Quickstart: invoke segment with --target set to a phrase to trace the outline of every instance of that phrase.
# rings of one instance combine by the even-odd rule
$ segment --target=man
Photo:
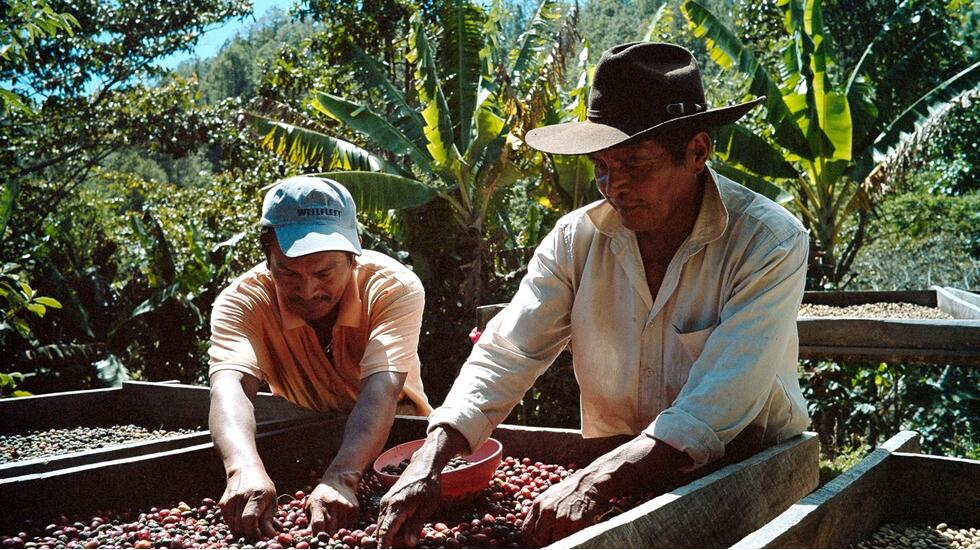
[[[426,415],[432,410],[423,391],[417,348],[425,295],[420,281],[409,269],[386,255],[361,248],[357,232],[356,207],[347,189],[332,180],[300,175],[283,181],[268,191],[263,204],[261,244],[267,260],[240,277],[221,293],[213,307],[210,358],[211,403],[209,425],[226,470],[227,487],[220,502],[223,518],[233,532],[251,537],[275,535],[276,490],[256,450],[253,401],[261,381],[267,381],[273,393],[315,411],[337,410],[350,411],[341,448],[306,501],[312,530],[333,532],[354,522],[359,508],[356,491],[362,472],[382,450],[402,397],[412,402],[414,413]]]
[[[808,235],[799,222],[775,203],[705,168],[712,142],[705,130],[734,122],[762,100],[713,109],[706,104],[697,63],[689,51],[672,44],[634,43],[617,46],[604,53],[596,68],[587,120],[535,129],[525,136],[529,146],[553,154],[588,154],[594,163],[597,185],[605,199],[564,216],[537,249],[519,289],[510,304],[488,324],[442,406],[431,413],[427,441],[382,503],[378,537],[385,546],[404,536],[409,544],[438,494],[441,466],[457,453],[465,453],[481,444],[571,339],[576,380],[581,388],[582,436],[635,436],[535,499],[523,522],[527,545],[545,545],[592,523],[609,498],[641,489],[662,491],[717,464],[800,434],[809,422],[797,378],[797,317],[807,265]]]

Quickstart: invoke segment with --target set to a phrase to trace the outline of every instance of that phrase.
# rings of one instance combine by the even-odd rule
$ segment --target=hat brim
[[[761,97],[745,103],[709,110],[702,112],[675,118],[631,134],[612,126],[589,121],[558,124],[533,129],[525,135],[525,142],[534,149],[550,154],[575,155],[588,154],[611,148],[637,138],[652,137],[659,133],[682,128],[700,127],[711,128],[734,123],[754,107],[766,99]]]
[[[285,256],[292,258],[320,252],[333,251],[349,252],[359,255],[363,252],[356,232],[351,232],[345,229],[339,228],[334,225],[320,224],[309,225],[305,224],[291,224],[273,227],[280,247]]]

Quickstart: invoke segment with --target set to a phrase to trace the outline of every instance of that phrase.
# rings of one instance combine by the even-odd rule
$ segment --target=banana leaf
[[[738,124],[732,124],[716,129],[715,148],[719,156],[727,163],[743,167],[748,171],[763,177],[784,178],[796,178],[799,174],[798,169],[784,159],[784,155],[766,140],[748,129]]]
[[[349,190],[359,210],[366,211],[413,208],[426,204],[438,196],[438,192],[434,187],[426,185],[416,180],[390,174],[360,171],[337,171],[317,174],[319,176],[335,180]]]
[[[783,98],[783,92],[761,64],[756,59],[753,52],[749,49],[715,16],[706,8],[695,0],[687,0],[680,6],[696,37],[704,38],[710,57],[725,69],[733,68],[749,78],[749,92],[756,96],[766,96],[766,119],[773,129],[775,138],[782,146],[801,158],[813,159],[814,155],[804,134]]]
[[[379,147],[396,155],[408,155],[420,169],[431,173],[431,159],[426,152],[418,148],[415,144],[384,118],[365,106],[354,103],[343,98],[322,92],[316,92],[313,102],[313,107],[330,117],[340,121],[364,135]]]
[[[425,123],[419,111],[408,103],[402,91],[395,87],[387,77],[383,68],[376,60],[366,54],[357,44],[350,43],[348,64],[353,68],[353,74],[366,90],[376,90],[380,93],[391,113],[387,117],[396,128],[418,148],[424,148],[426,143],[424,132]]]
[[[793,200],[792,194],[760,177],[744,172],[722,162],[711,162],[711,167],[715,172],[760,194],[779,204],[784,204]]]
[[[537,76],[536,66],[540,61],[540,57],[550,51],[554,41],[551,33],[554,22],[561,18],[563,11],[561,3],[555,0],[543,0],[527,28],[518,40],[520,45],[510,53],[513,63],[509,73],[516,86],[522,93],[526,91],[525,83],[532,83]]]
[[[407,56],[408,61],[415,64],[415,80],[419,98],[423,105],[422,116],[425,123],[425,135],[427,139],[427,148],[434,161],[433,170],[457,173],[460,163],[460,154],[454,143],[453,128],[449,108],[441,87],[431,46],[428,40],[420,14],[416,12],[412,17],[412,30],[410,38],[410,49]]]
[[[446,71],[443,89],[450,109],[450,118],[455,124],[455,135],[459,150],[467,150],[473,138],[472,122],[481,80],[484,73],[484,60],[481,54],[485,42],[483,32],[486,18],[483,9],[470,1],[462,0],[455,0],[446,3],[441,15],[441,29],[439,56],[439,67]]]
[[[273,120],[256,114],[247,113],[247,121],[263,136],[262,145],[288,162],[304,165],[314,164],[330,169],[362,170],[402,174],[402,170],[370,152],[351,143],[325,134],[280,121]]]
[[[872,145],[868,147],[856,163],[851,177],[857,181],[863,181],[879,162],[886,160],[897,148],[902,143],[911,137],[925,124],[934,117],[942,114],[953,100],[980,87],[980,62],[976,62],[926,93],[891,122],[879,135]]]

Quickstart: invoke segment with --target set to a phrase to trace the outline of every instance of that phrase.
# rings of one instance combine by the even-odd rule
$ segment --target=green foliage
[[[43,0],[3,0],[5,16],[0,22],[0,71],[25,65],[29,60],[29,48],[42,38],[52,38],[63,32],[71,35],[79,25],[78,20],[69,13],[57,13]],[[5,88],[0,88],[0,112],[7,114],[14,110],[24,114],[32,114],[32,109],[19,94]]]
[[[845,71],[838,65],[832,36],[826,31],[821,3],[780,0],[786,32],[774,70],[713,13],[695,0],[686,0],[681,7],[695,34],[703,39],[714,61],[745,78],[746,91],[753,96],[767,96],[761,120],[754,121],[765,140],[754,139],[752,131],[738,129],[719,133],[716,145],[720,157],[730,165],[729,171],[737,181],[746,180],[738,174],[767,177],[794,194],[793,208],[813,234],[812,257],[808,283],[810,287],[834,287],[840,285],[864,242],[869,210],[881,192],[881,175],[875,166],[936,117],[950,102],[977,88],[980,66],[952,61],[953,75],[937,83],[933,73],[904,87],[925,90],[917,96],[896,95],[887,110],[876,90],[890,90],[884,66],[891,71],[912,62],[927,63],[926,49],[905,44],[897,61],[893,39],[930,12],[928,4],[899,3],[884,27],[878,29],[856,64]],[[949,34],[928,37],[950,43]],[[895,61],[891,67],[882,61]]]
[[[194,109],[190,83],[178,80],[160,88],[148,85],[151,79],[164,73],[155,62],[164,56],[190,47],[205,28],[212,24],[248,12],[245,0],[211,0],[203,2],[186,0],[146,3],[64,2],[60,0],[46,4],[56,13],[64,13],[79,25],[72,35],[35,35],[33,42],[17,42],[23,50],[14,63],[0,62],[0,81],[11,82],[10,92],[31,100],[27,110],[17,110],[0,119],[0,175],[6,182],[19,182],[21,193],[30,194],[44,181],[51,193],[42,201],[33,196],[24,198],[33,205],[32,220],[24,230],[37,231],[41,220],[70,195],[101,161],[114,152],[136,146],[160,150],[179,157],[197,146],[209,132],[206,117]],[[17,26],[3,27],[4,36],[16,37],[21,31]],[[30,7],[44,4],[25,3]]]
[[[966,289],[980,288],[980,194],[974,193],[958,197],[936,196],[923,193],[908,193],[887,196],[876,212],[875,231],[870,244],[862,250],[855,261],[852,276],[847,283],[849,289],[892,290],[897,289],[920,290],[934,285],[949,286]]]
[[[976,430],[980,423],[980,375],[974,369],[883,363],[878,364],[858,363],[804,362],[800,379],[813,423],[829,459],[836,459],[838,452],[865,446],[874,447],[905,428],[921,433],[923,451],[929,453],[976,458],[980,452],[980,433]]]
[[[357,175],[357,190],[362,198],[378,209],[404,207],[405,192],[414,188],[412,206],[420,204],[415,199],[443,199],[451,208],[458,232],[473,241],[463,286],[464,308],[471,310],[480,302],[485,283],[484,266],[487,262],[484,227],[497,194],[514,184],[531,161],[515,146],[524,130],[540,122],[555,97],[570,29],[562,24],[574,16],[552,0],[542,3],[512,52],[499,52],[491,39],[499,25],[480,5],[468,2],[449,2],[435,14],[439,25],[438,42],[434,42],[421,10],[412,12],[405,65],[412,68],[411,88],[405,89],[386,75],[379,60],[372,59],[357,43],[346,44],[347,62],[356,68],[352,75],[363,89],[379,91],[375,102],[350,99],[323,91],[315,92],[311,106],[330,121],[338,121],[367,140],[378,154],[318,131],[316,123],[301,126],[256,115],[250,120],[263,137],[262,143],[294,164],[340,169],[383,172],[394,177]]]
[[[25,341],[36,343],[32,332],[24,316],[27,312],[41,318],[45,316],[48,308],[60,309],[62,305],[59,301],[48,296],[42,296],[30,285],[18,264],[5,262],[0,270],[0,296],[3,302],[2,308],[3,320],[0,324],[0,345],[6,341],[6,334],[11,331],[15,331]]]

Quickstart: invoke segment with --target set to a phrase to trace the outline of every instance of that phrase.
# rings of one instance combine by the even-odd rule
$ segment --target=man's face
[[[286,308],[309,323],[325,316],[338,304],[351,277],[352,271],[352,263],[347,252],[336,251],[320,252],[293,258],[286,257],[277,245],[270,248],[269,267],[280,297],[285,300]]]
[[[655,141],[647,141],[620,146],[588,155],[594,166],[597,185],[600,192],[611,204],[620,216],[624,227],[635,232],[648,231],[658,226],[680,208],[699,198],[696,194],[698,175],[703,169],[708,149],[707,134],[698,134],[689,143],[685,160],[677,165],[666,149]]]

